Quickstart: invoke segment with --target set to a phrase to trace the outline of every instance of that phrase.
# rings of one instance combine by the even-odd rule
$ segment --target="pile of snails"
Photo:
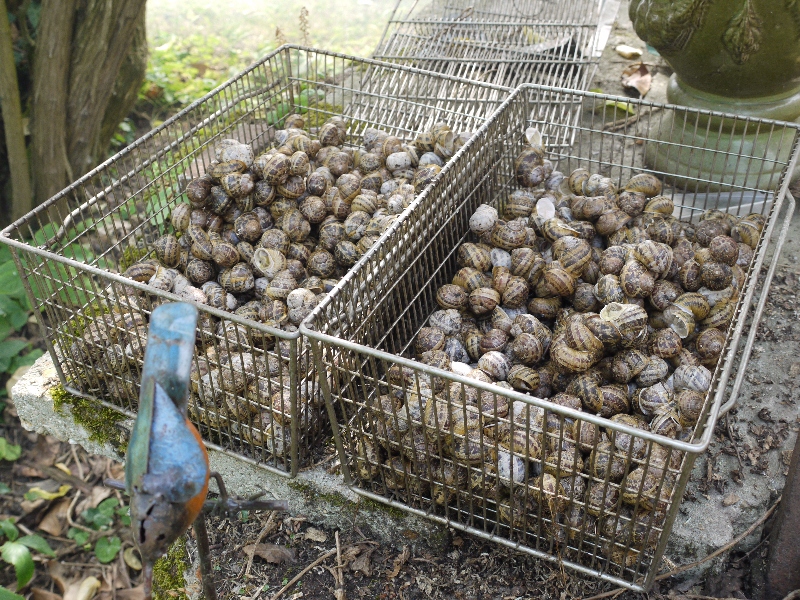
[[[182,298],[292,333],[329,290],[381,236],[472,134],[456,134],[445,124],[436,124],[409,143],[376,128],[364,129],[361,147],[347,147],[348,129],[342,117],[331,117],[312,133],[306,130],[302,115],[287,115],[283,129],[274,132],[275,146],[256,156],[251,146],[228,138],[219,142],[205,174],[187,183],[184,202],[175,205],[170,216],[171,229],[146,248],[147,257],[128,267],[122,275]],[[256,445],[282,455],[287,446],[292,415],[289,386],[290,345],[269,335],[201,311],[192,379],[193,417],[217,430],[231,428]],[[141,363],[148,325],[138,312],[113,310],[92,322],[69,350],[72,357],[92,366],[92,374],[105,379],[112,394],[120,384],[118,375]],[[303,427],[312,424],[319,399],[300,391],[296,415]],[[131,289],[123,304],[133,309],[148,301]]]
[[[699,421],[736,304],[766,219],[757,213],[740,219],[718,210],[706,211],[695,224],[673,218],[674,205],[655,176],[645,173],[633,175],[620,190],[611,179],[578,167],[566,178],[545,157],[538,131],[526,131],[528,144],[515,162],[516,188],[503,203],[502,216],[493,206],[480,205],[468,222],[474,238],[456,249],[457,273],[435,293],[438,306],[414,340],[416,361],[494,386],[526,393],[559,405],[670,438],[690,440]],[[682,452],[578,419],[569,418],[495,394],[395,365],[387,371],[387,392],[369,405],[370,435],[359,442],[354,469],[361,479],[378,481],[389,490],[431,498],[438,505],[457,502],[495,511],[496,519],[525,533],[541,527],[559,549],[573,554],[578,540],[593,540],[615,564],[630,568],[638,562],[641,550],[655,548],[683,458]]]

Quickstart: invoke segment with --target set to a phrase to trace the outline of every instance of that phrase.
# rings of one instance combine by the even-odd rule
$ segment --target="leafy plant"
[[[81,513],[81,517],[90,528],[97,531],[106,531],[114,525],[115,519],[119,517],[119,522],[124,526],[130,526],[129,506],[121,506],[117,498],[113,497],[103,500],[97,507],[86,509]],[[98,539],[95,544],[94,553],[98,560],[103,564],[113,561],[121,549],[121,539],[116,536],[105,536]],[[78,546],[87,547],[89,540],[89,533],[76,528],[71,528],[68,532],[67,537],[74,540]]]
[[[8,540],[0,548],[0,557],[6,562],[14,567],[17,581],[17,590],[26,586],[34,576],[35,567],[31,550],[52,558],[56,556],[54,552],[44,538],[36,534],[19,537],[19,531],[12,518],[0,520],[0,534]]]
[[[0,437],[0,460],[5,460],[11,462],[17,460],[21,454],[21,447],[18,445],[10,444],[4,437]]]

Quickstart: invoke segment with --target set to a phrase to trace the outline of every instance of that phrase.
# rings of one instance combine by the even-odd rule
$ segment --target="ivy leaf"
[[[14,541],[19,537],[19,532],[17,528],[14,524],[13,519],[9,518],[8,519],[0,520],[0,532],[10,541]]]
[[[0,437],[0,460],[5,460],[12,462],[18,459],[21,455],[21,448],[19,445],[9,444],[6,438]]]
[[[31,555],[29,549],[25,546],[17,542],[6,542],[0,549],[0,554],[5,561],[14,566],[17,580],[17,589],[21,589],[30,582],[34,573],[34,563]]]
[[[18,539],[17,542],[48,557],[55,557],[56,555],[44,538],[38,535],[34,534],[24,536]]]
[[[121,542],[120,538],[116,536],[99,538],[95,546],[95,554],[97,558],[101,563],[106,564],[114,560],[121,548]]]
[[[67,531],[67,538],[74,540],[77,546],[84,546],[88,542],[89,534],[88,532],[72,527]]]

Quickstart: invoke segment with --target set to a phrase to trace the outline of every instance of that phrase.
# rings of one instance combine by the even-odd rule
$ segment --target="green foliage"
[[[90,536],[89,532],[71,526],[67,533],[67,538],[74,540],[77,546],[84,547],[87,545]]]
[[[104,500],[95,508],[90,508],[83,511],[81,516],[88,526],[95,530],[108,530],[113,524],[116,510],[119,506],[119,501],[115,496]]]
[[[25,587],[33,577],[35,568],[31,550],[52,558],[56,556],[45,539],[36,534],[19,537],[19,532],[13,520],[11,518],[0,521],[0,533],[8,540],[0,548],[0,557],[7,563],[14,567],[17,581],[17,590]]]
[[[121,541],[119,537],[115,536],[103,537],[96,542],[94,553],[100,563],[106,564],[114,560],[121,548]]]
[[[0,436],[0,460],[13,461],[17,460],[21,454],[21,446],[11,444],[4,438]]]
[[[24,597],[14,593],[4,587],[0,586],[0,600],[25,600]]]
[[[11,493],[11,489],[6,483],[2,482],[0,482],[0,494],[6,494]]]

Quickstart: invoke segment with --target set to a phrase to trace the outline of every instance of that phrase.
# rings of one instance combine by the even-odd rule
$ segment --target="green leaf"
[[[5,341],[0,347],[0,358],[10,358],[18,354],[30,344],[27,340],[14,339],[14,340]]]
[[[33,559],[27,547],[17,542],[6,542],[0,549],[0,554],[5,561],[14,566],[16,574],[17,584],[17,589],[21,589],[30,582],[34,573],[34,564]]]
[[[0,532],[10,541],[14,541],[18,538],[19,534],[17,527],[15,526],[12,518],[7,518],[9,519],[0,520]]]
[[[11,488],[6,484],[2,482],[0,482],[0,494],[8,494],[11,492]]]
[[[18,539],[17,542],[24,545],[29,548],[49,557],[55,557],[56,555],[44,538],[36,534],[24,536]]]
[[[32,351],[24,355],[19,355],[13,358],[12,359],[9,367],[8,372],[13,374],[20,367],[33,365],[37,359],[41,357],[44,352],[40,349],[33,349]]]
[[[9,444],[5,438],[0,437],[0,460],[5,460],[12,462],[16,460],[20,457],[21,453],[21,447],[18,445]]]
[[[118,536],[100,538],[96,543],[94,552],[99,561],[104,564],[111,562],[117,555],[121,548],[121,541]]]
[[[4,587],[0,586],[0,600],[25,600],[24,597],[14,593]]]
[[[116,497],[112,497],[104,500],[98,505],[97,509],[103,514],[109,516],[113,516],[115,512],[115,508],[119,505],[119,501]]]
[[[89,534],[88,532],[78,529],[72,526],[67,533],[67,539],[73,539],[78,546],[84,546],[88,542]]]

